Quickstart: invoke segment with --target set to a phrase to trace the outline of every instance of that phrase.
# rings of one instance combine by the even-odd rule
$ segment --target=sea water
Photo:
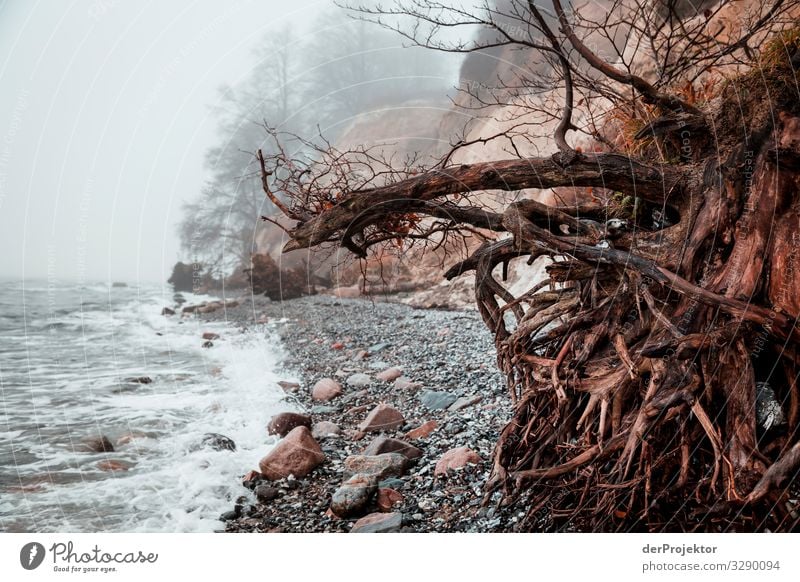
[[[246,492],[240,478],[274,445],[265,428],[271,415],[290,408],[276,383],[282,353],[278,339],[264,326],[246,331],[229,322],[206,323],[194,317],[161,316],[163,306],[174,307],[172,289],[156,285],[116,287],[107,284],[54,286],[35,281],[0,281],[0,530],[13,532],[212,531],[222,528],[219,515],[232,508],[235,499]],[[219,433],[235,441],[236,452],[201,446],[206,433]],[[117,449],[112,452],[86,452],[84,440],[106,435]],[[219,333],[212,347],[203,347],[202,332]],[[112,471],[103,469],[103,461],[116,461],[130,469]],[[212,298],[186,293],[185,298],[189,304]],[[145,376],[153,380],[146,384],[125,380]]]

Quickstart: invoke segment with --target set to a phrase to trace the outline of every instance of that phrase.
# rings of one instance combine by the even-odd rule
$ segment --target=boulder
[[[366,447],[362,453],[363,455],[372,456],[380,455],[386,453],[398,453],[404,455],[408,460],[413,460],[421,457],[423,453],[420,449],[404,441],[387,437],[382,435],[377,437]]]
[[[360,474],[368,476],[374,477],[379,481],[389,477],[399,477],[403,475],[409,463],[408,459],[404,455],[397,453],[387,453],[373,456],[359,455],[352,455],[347,457],[344,461],[344,476],[346,479],[356,474]]]
[[[337,381],[330,378],[323,378],[315,384],[312,390],[312,400],[327,402],[341,395],[342,393],[342,387]]]
[[[161,312],[162,317],[163,316],[170,316],[175,315],[175,311],[172,309],[168,307],[164,307]]]
[[[395,430],[399,428],[404,424],[405,420],[402,414],[394,408],[382,402],[373,409],[359,426],[359,430],[363,432],[378,432],[386,430]]]
[[[436,464],[434,472],[435,475],[445,475],[450,470],[459,469],[464,467],[468,464],[480,464],[482,461],[481,457],[474,451],[466,447],[460,447],[449,450],[445,453]]]
[[[401,513],[373,513],[358,520],[350,531],[353,533],[389,533],[399,531],[402,526],[403,517]]]
[[[346,383],[350,386],[357,388],[363,388],[369,385],[373,381],[369,375],[362,373],[353,374],[347,378]]]
[[[403,373],[401,369],[396,367],[391,367],[377,374],[376,377],[379,380],[386,382],[391,382],[402,376]]]
[[[259,465],[262,475],[269,480],[278,480],[292,475],[299,478],[308,474],[325,460],[325,456],[318,444],[312,436],[308,427],[298,426],[289,432],[286,437],[282,440],[260,461]]]
[[[83,440],[82,442],[86,451],[91,452],[112,452],[115,450],[113,444],[105,435],[98,437],[91,437]]]
[[[402,494],[395,490],[390,488],[379,488],[376,501],[378,508],[383,512],[390,512],[394,506],[403,502],[404,498]]]
[[[204,332],[202,335],[202,339],[207,340],[215,340],[220,338],[220,335],[216,333],[212,332]]]
[[[331,344],[331,349],[337,350],[341,350],[344,349],[345,345],[344,343],[338,341]]]
[[[447,408],[453,404],[458,398],[456,395],[448,392],[440,391],[425,390],[420,394],[419,399],[423,406],[430,410],[442,410]]]
[[[290,431],[299,426],[304,426],[311,429],[312,424],[312,420],[310,416],[303,414],[291,412],[284,412],[272,417],[268,423],[267,432],[271,435],[278,435],[282,437],[286,436]]]
[[[372,476],[360,474],[356,474],[345,481],[334,493],[331,500],[330,509],[336,516],[344,518],[354,516],[362,513],[369,503],[378,488],[377,479]]]
[[[201,446],[211,448],[218,451],[227,450],[232,451],[236,451],[236,446],[233,440],[223,435],[216,433],[206,433],[201,440]]]
[[[340,435],[341,431],[340,427],[334,423],[329,421],[321,421],[314,424],[312,430],[312,436],[318,440]]]
[[[438,427],[438,422],[435,420],[431,420],[424,423],[417,428],[413,429],[406,433],[405,437],[409,439],[421,439],[426,438],[432,434],[434,430]]]

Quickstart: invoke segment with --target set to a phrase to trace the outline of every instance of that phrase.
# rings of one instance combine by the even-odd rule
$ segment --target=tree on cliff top
[[[498,364],[505,374],[515,412],[497,442],[485,498],[528,508],[522,528],[594,530],[794,530],[798,516],[787,503],[790,485],[800,466],[800,363],[798,234],[800,227],[800,97],[795,69],[800,61],[800,31],[791,28],[799,3],[792,0],[705,3],[699,14],[678,1],[639,2],[613,1],[606,12],[582,15],[553,0],[551,10],[517,0],[470,10],[429,0],[413,0],[386,8],[358,8],[355,15],[396,30],[411,42],[437,50],[470,53],[502,46],[538,54],[530,68],[490,86],[466,87],[477,109],[509,105],[528,110],[514,127],[497,135],[511,152],[507,160],[462,165],[451,162],[466,140],[431,167],[412,163],[400,168],[368,148],[340,151],[322,142],[311,156],[295,159],[280,147],[282,135],[273,131],[276,148],[258,156],[265,194],[295,223],[285,250],[339,244],[361,257],[387,245],[436,244],[481,233],[490,239],[444,273],[447,278],[474,271],[476,306],[496,341]],[[569,204],[552,206],[519,198],[498,212],[485,205],[483,192],[563,187],[584,193]],[[514,296],[502,283],[510,261],[551,257],[545,280],[530,282],[528,291]],[[550,132],[553,155],[530,157],[520,154],[517,142],[545,129]],[[473,42],[439,37],[439,30],[480,29]],[[642,54],[648,59],[649,73],[636,73]]]

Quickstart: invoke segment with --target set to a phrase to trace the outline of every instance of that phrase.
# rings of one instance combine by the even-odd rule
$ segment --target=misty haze
[[[797,473],[800,469],[800,266],[796,265],[800,206],[800,0],[598,0],[589,3],[521,0],[350,2],[251,0],[145,3],[122,0],[11,2],[0,3],[0,267],[0,530],[7,532],[473,532],[790,532],[799,529]]]

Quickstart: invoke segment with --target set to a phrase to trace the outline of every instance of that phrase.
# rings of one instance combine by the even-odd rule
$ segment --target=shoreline
[[[280,338],[285,357],[277,373],[287,379],[283,384],[287,402],[311,418],[313,426],[320,422],[335,423],[341,434],[317,438],[326,460],[303,478],[272,481],[251,477],[232,510],[223,515],[226,532],[351,532],[361,516],[379,513],[373,520],[393,519],[390,531],[427,532],[472,532],[511,531],[516,518],[505,508],[498,509],[494,503],[481,507],[494,444],[512,409],[503,378],[496,369],[494,345],[477,311],[418,309],[402,304],[316,295],[275,303],[260,295],[211,313],[197,313],[205,322],[226,321],[254,333],[271,333]],[[366,507],[343,519],[329,511],[332,496],[344,483],[346,458],[361,454],[378,438],[400,439],[422,454],[399,474],[382,481]],[[358,429],[370,411],[382,402],[401,412],[404,423],[397,429],[366,434]],[[436,465],[445,453],[465,446],[479,456],[482,461],[436,475]],[[337,381],[343,393],[329,401],[312,400],[311,388],[324,377]],[[259,467],[241,467],[243,477]],[[265,442],[275,439],[264,426]],[[403,370],[401,379],[390,378],[397,375],[394,367]]]

